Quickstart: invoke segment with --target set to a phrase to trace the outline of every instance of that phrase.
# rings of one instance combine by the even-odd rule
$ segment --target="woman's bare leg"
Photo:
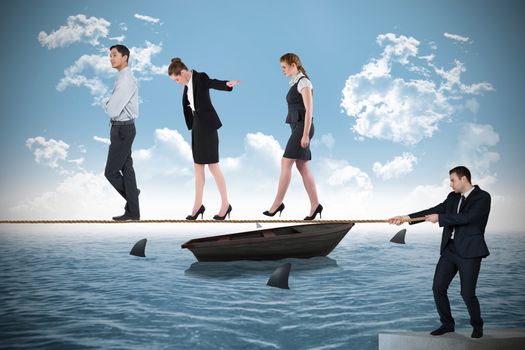
[[[290,183],[291,177],[292,167],[296,159],[292,159],[283,157],[281,161],[281,170],[277,193],[273,203],[269,210],[272,214],[283,201]]]
[[[220,194],[221,198],[221,208],[218,214],[220,216],[224,216],[227,210],[228,210],[229,204],[225,179],[220,168],[219,163],[212,164],[208,164],[209,169],[214,178]]]
[[[202,204],[203,197],[203,193],[205,181],[205,169],[203,164],[194,163],[195,177],[195,198],[193,207],[192,214],[193,215],[198,211]]]
[[[308,161],[302,160],[296,160],[296,166],[302,176],[303,182],[309,198],[311,207],[310,216],[311,216],[319,204],[319,202],[314,178],[312,173],[308,165]]]

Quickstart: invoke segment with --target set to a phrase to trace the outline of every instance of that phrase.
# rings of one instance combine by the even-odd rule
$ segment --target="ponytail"
[[[308,79],[310,80],[309,76],[307,75],[306,71],[303,66],[298,66],[299,71]]]

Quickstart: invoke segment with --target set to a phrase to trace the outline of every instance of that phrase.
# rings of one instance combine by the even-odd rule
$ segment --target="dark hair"
[[[180,58],[177,57],[172,59],[168,69],[168,75],[170,76],[174,75],[176,76],[180,75],[181,71],[184,70],[188,70],[187,66],[182,62]]]
[[[460,178],[464,176],[466,177],[469,183],[471,183],[471,173],[469,169],[464,166],[457,166],[449,171],[449,174],[456,173],[459,179]]]
[[[122,56],[127,56],[127,62],[129,63],[130,52],[128,48],[125,46],[120,44],[116,44],[116,45],[111,46],[109,50],[111,51],[111,50],[115,48]]]
[[[307,74],[306,71],[302,65],[301,61],[298,55],[297,55],[293,53],[287,53],[280,57],[280,62],[285,62],[289,65],[295,64],[300,72],[301,72],[305,75],[307,79],[310,79]]]

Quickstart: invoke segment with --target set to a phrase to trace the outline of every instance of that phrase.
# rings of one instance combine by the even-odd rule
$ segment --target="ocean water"
[[[198,263],[189,250],[179,248],[187,239],[231,231],[253,230],[255,225],[159,225],[131,224],[127,225],[86,225],[24,226],[2,225],[0,232],[0,348],[107,349],[377,349],[378,333],[393,331],[429,331],[439,325],[431,290],[433,272],[438,258],[440,234],[437,229],[425,234],[412,234],[409,227],[405,246],[388,242],[398,228],[381,226],[375,231],[362,231],[357,224],[328,257],[265,262]],[[486,328],[525,327],[525,235],[499,233],[486,236],[491,255],[483,261],[477,289]],[[459,275],[448,290],[458,329],[470,329],[467,312],[459,292]],[[284,262],[291,262],[290,290],[268,287],[266,283],[273,270]],[[146,258],[130,256],[129,252],[134,242],[147,237]]]

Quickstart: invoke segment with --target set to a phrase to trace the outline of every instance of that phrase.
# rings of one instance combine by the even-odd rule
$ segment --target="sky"
[[[0,5],[2,89],[1,99],[0,182],[2,193],[0,217],[4,219],[31,218],[105,218],[121,214],[124,203],[103,176],[109,141],[109,124],[102,106],[112,89],[116,75],[109,62],[109,47],[120,42],[131,49],[130,66],[139,83],[140,111],[133,151],[134,165],[140,190],[141,218],[183,218],[192,211],[194,182],[190,134],[185,125],[181,104],[182,88],[168,78],[167,67],[172,57],[180,57],[189,67],[218,79],[242,81],[232,92],[212,91],[212,99],[224,126],[219,130],[221,167],[226,177],[233,219],[259,219],[272,203],[277,187],[280,160],[291,129],[285,122],[289,79],[281,74],[278,57],[290,51],[299,55],[314,87],[314,133],[311,164],[326,219],[380,219],[421,210],[439,204],[449,192],[448,169],[463,164],[472,170],[473,182],[493,195],[489,230],[523,232],[519,218],[525,208],[525,190],[522,183],[525,122],[523,116],[525,61],[523,6],[519,1],[372,1],[366,2],[350,1],[130,1],[1,1]],[[309,204],[298,172],[294,170],[283,219],[301,218],[308,214]],[[209,218],[220,210],[219,194],[208,172],[204,200]]]

